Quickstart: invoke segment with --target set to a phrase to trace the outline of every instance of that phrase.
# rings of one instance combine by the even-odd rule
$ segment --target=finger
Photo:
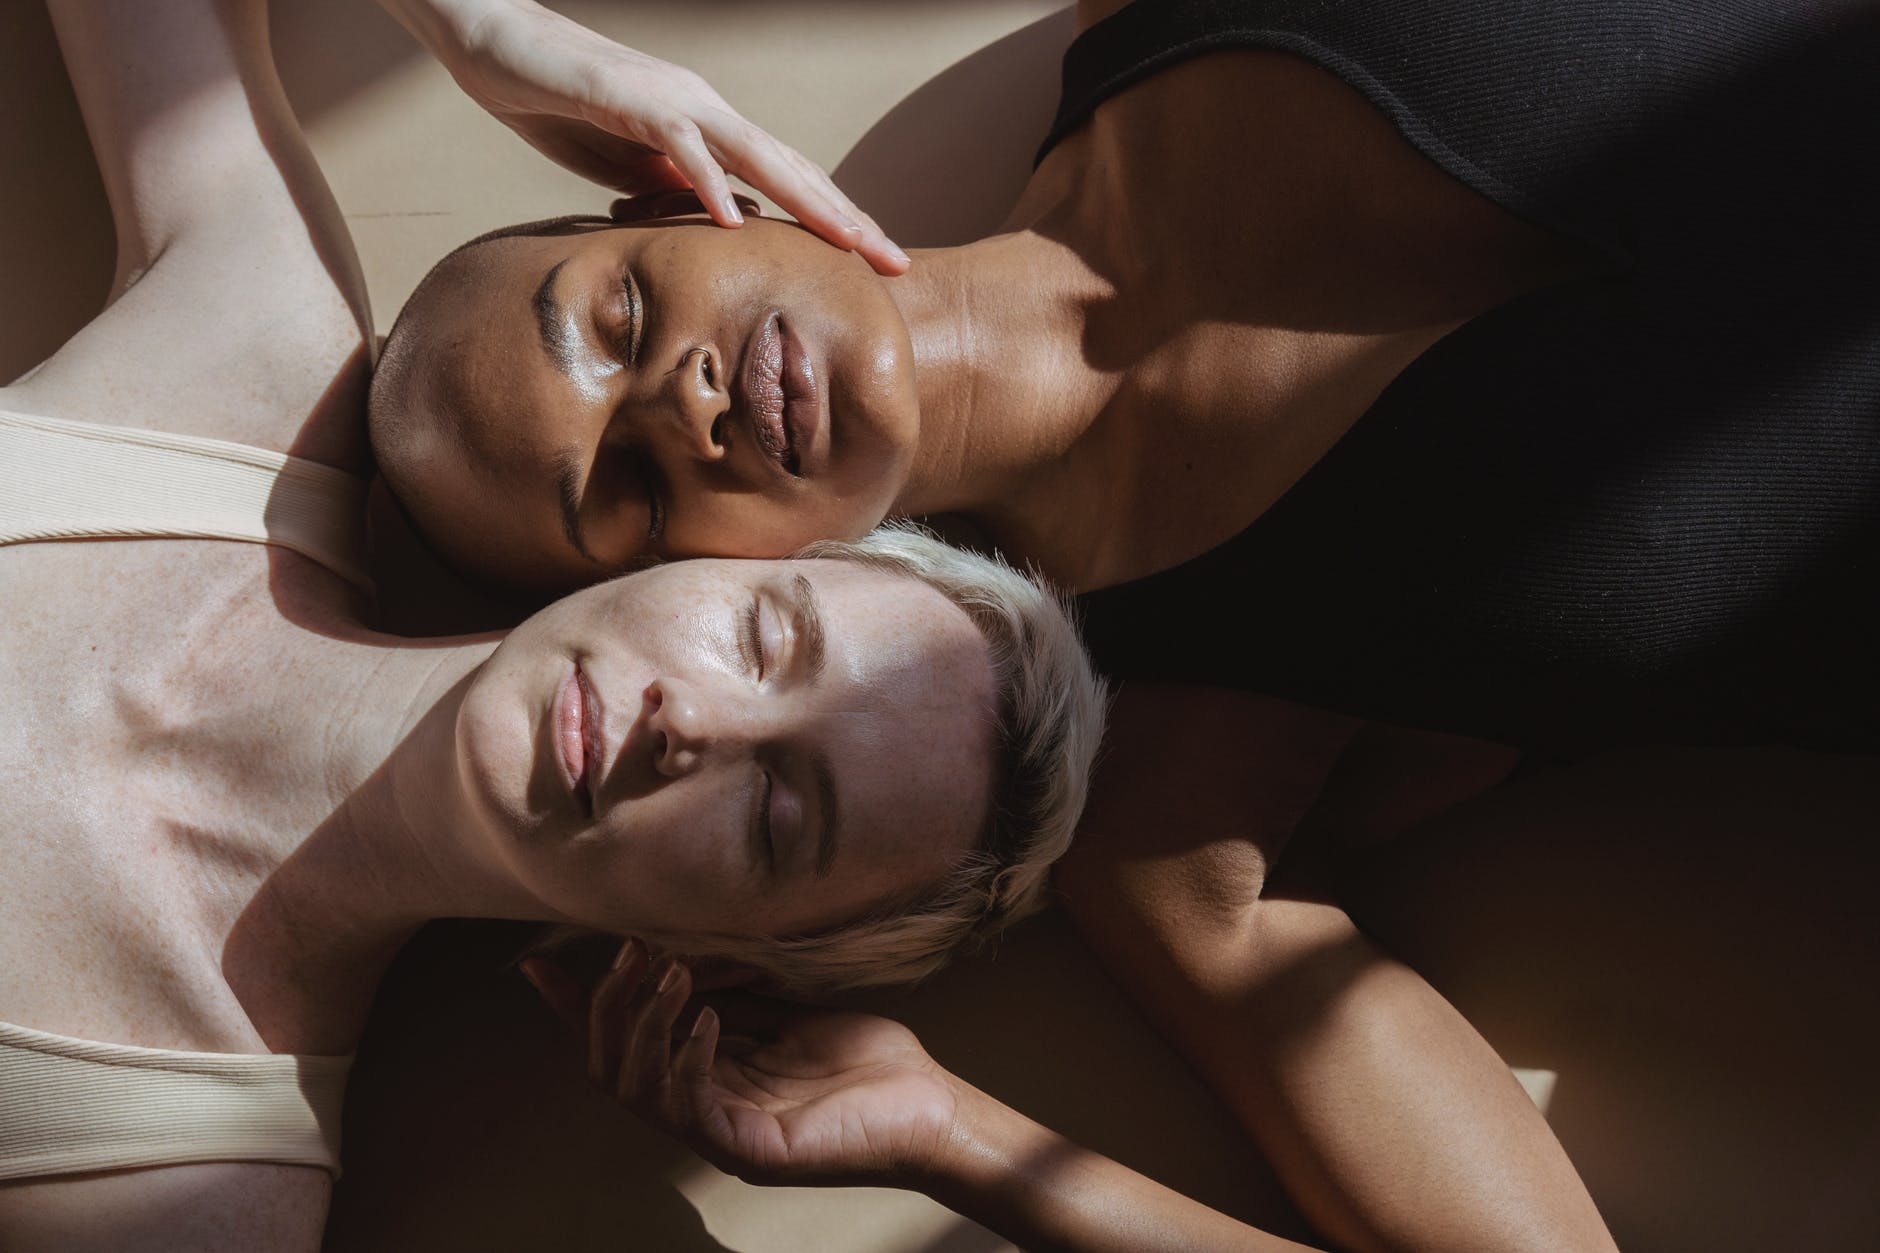
[[[550,155],[592,180],[626,195],[639,195],[688,188],[690,183],[665,155],[635,141],[622,138],[596,128],[588,128],[567,137],[565,147]]]
[[[860,223],[842,209],[843,198],[819,168],[754,127],[743,123],[733,136],[713,138],[715,154],[729,170],[765,194],[806,227],[838,248],[848,251],[864,232]]]
[[[537,956],[523,959],[518,965],[519,972],[534,988],[568,1032],[578,1038],[585,1035],[588,1025],[589,991],[580,981],[549,959]]]
[[[712,1135],[723,1121],[711,1077],[711,1066],[715,1057],[719,1034],[719,1020],[712,1008],[708,1006],[701,1009],[674,1060],[675,1094],[692,1124]]]
[[[691,989],[689,975],[682,963],[665,958],[635,1000],[627,1015],[630,1021],[625,1051],[615,1084],[616,1097],[624,1101],[655,1102],[669,1087],[673,1030]]]
[[[667,158],[685,176],[716,223],[722,226],[740,226],[744,219],[733,195],[725,173],[695,124],[682,118],[661,133]]]
[[[632,937],[624,942],[611,968],[603,977],[592,998],[589,1017],[589,1075],[592,1082],[609,1087],[627,1028],[625,1006],[644,981],[650,959],[644,944]]]
[[[857,251],[877,272],[890,276],[905,272],[910,263],[907,255],[853,204],[815,163],[794,150],[764,136],[765,141],[741,152],[742,160],[727,161],[732,171],[763,192],[814,233],[840,249]]]
[[[880,275],[891,277],[906,273],[911,267],[911,257],[893,241],[870,215],[862,214],[863,234],[855,249]]]
[[[880,273],[890,276],[905,272],[911,263],[908,256],[891,240],[871,216],[860,210],[820,167],[801,153],[787,147],[783,150],[801,172],[805,181],[818,188],[845,220],[858,227],[851,247]]]

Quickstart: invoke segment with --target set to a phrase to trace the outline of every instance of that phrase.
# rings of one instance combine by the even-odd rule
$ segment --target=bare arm
[[[1028,1250],[1076,1250],[1080,1253],[1185,1253],[1198,1249],[1270,1253],[1307,1247],[1248,1226],[1049,1130],[958,1080],[959,1095],[954,1135],[937,1168],[921,1177],[920,1188],[935,1199]]]
[[[1352,1248],[1603,1250],[1613,1245],[1582,1184],[1539,1113],[1488,1044],[1422,979],[1361,935],[1337,906],[1265,894],[1266,873],[1304,808],[1301,788],[1316,792],[1342,751],[1338,728],[1305,711],[1232,693],[1139,688],[1120,698],[1103,772],[1079,846],[1059,872],[1071,914],[1101,957],[1258,1140],[1303,1212],[1332,1239]]]
[[[117,235],[116,277],[110,305],[3,399],[15,408],[234,439],[352,466],[363,452],[362,407],[369,319],[352,243],[274,73],[262,0],[53,0],[50,11],[110,201]]]
[[[614,968],[590,992],[550,960],[533,958],[523,968],[561,1018],[584,1040],[591,1078],[650,1121],[675,1135],[722,1169],[758,1184],[890,1186],[920,1190],[1028,1249],[1113,1253],[1185,1253],[1197,1249],[1272,1253],[1304,1247],[1252,1228],[1046,1129],[939,1067],[904,1026],[874,1015],[806,1008],[734,994],[720,997],[676,1036],[693,984],[685,967],[668,958],[650,963],[645,949],[629,940]],[[736,1035],[720,1050],[720,1012]]]

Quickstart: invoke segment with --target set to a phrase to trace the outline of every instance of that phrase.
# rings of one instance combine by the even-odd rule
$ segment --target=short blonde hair
[[[690,957],[726,959],[754,969],[777,991],[801,994],[916,982],[941,968],[957,950],[982,947],[1006,926],[1042,908],[1050,867],[1067,850],[1082,812],[1103,728],[1107,694],[1084,650],[1065,599],[999,559],[952,547],[913,523],[888,523],[859,541],[822,541],[800,551],[791,559],[832,559],[912,579],[936,590],[967,614],[987,643],[997,693],[991,802],[978,850],[925,895],[816,934],[776,938],[717,934],[645,935],[648,944]]]

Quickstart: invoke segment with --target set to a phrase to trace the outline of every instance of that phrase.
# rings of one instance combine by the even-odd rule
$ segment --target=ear
[[[682,216],[706,214],[706,210],[695,191],[689,188],[664,190],[613,200],[608,213],[615,222],[623,224]],[[744,216],[762,216],[761,206],[753,199],[741,193],[734,193],[734,199]]]

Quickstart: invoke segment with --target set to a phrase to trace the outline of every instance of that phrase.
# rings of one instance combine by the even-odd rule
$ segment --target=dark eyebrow
[[[557,485],[561,519],[564,532],[575,549],[591,561],[595,559],[586,546],[582,535],[580,512],[581,490],[581,467],[579,455],[573,448],[562,450],[557,459],[558,465]]]
[[[812,585],[805,575],[797,573],[791,583],[791,595],[798,634],[798,656],[799,676],[802,681],[810,681],[821,675],[826,660],[826,635],[824,621]]]
[[[819,818],[818,847],[815,871],[816,878],[826,878],[835,861],[839,848],[841,818],[837,792],[832,772],[827,757],[819,752],[810,754],[810,763],[819,799]]]
[[[571,341],[576,334],[568,324],[562,305],[553,291],[556,279],[569,260],[565,258],[550,269],[534,294],[532,301],[535,316],[545,352],[558,371],[573,379],[575,346]]]

